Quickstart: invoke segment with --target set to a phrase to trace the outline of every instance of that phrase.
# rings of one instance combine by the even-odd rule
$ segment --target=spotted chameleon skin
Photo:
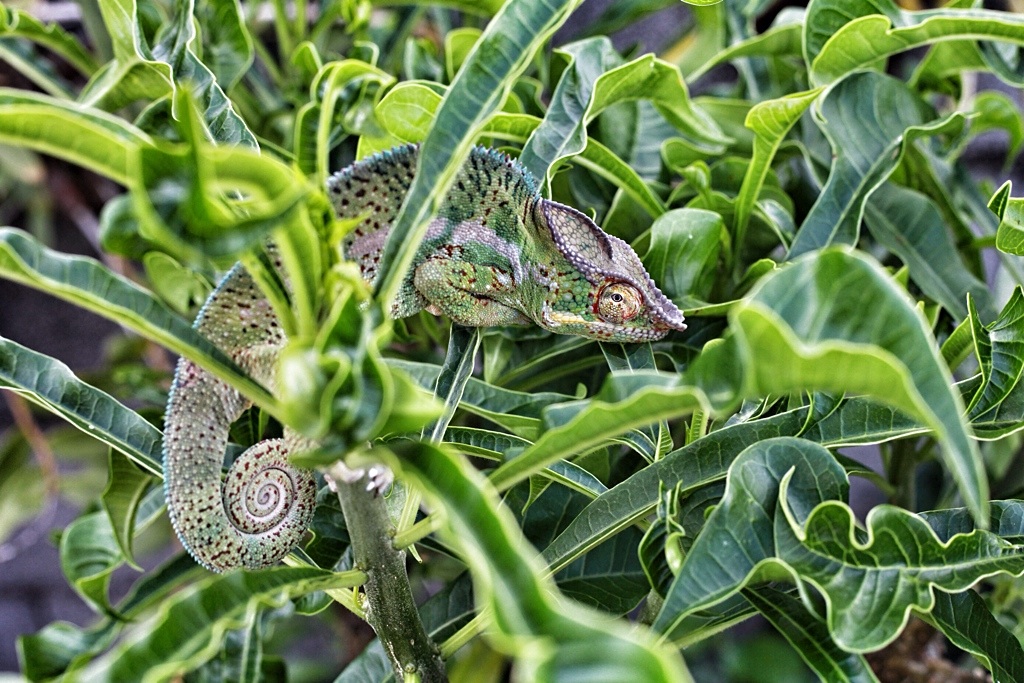
[[[682,313],[657,287],[628,243],[603,232],[593,221],[575,209],[541,198],[530,174],[518,162],[491,149],[475,147],[426,234],[390,314],[403,318],[425,308],[467,326],[534,324],[555,332],[608,341],[635,342],[661,339],[671,330],[685,330]],[[380,256],[392,223],[415,171],[418,147],[410,144],[360,161],[332,176],[327,185],[338,216],[365,219],[344,241],[345,256],[359,263],[364,279],[376,280]]]
[[[222,482],[221,475],[230,426],[250,404],[235,390],[186,359],[179,360],[167,408],[164,439],[165,494],[171,521],[185,548],[206,568],[220,572],[240,567],[255,569],[275,564],[301,540],[312,518],[317,488],[312,474],[289,465],[286,453],[296,449],[298,436],[287,431],[284,439],[265,440],[252,446],[236,459]],[[258,381],[273,391],[275,359],[285,340],[273,310],[245,270],[237,265],[224,279],[202,308],[196,323],[197,329]]]
[[[467,326],[520,325],[535,324],[555,332],[603,340],[630,342],[661,339],[671,330],[685,330],[682,313],[658,289],[628,244],[603,232],[581,212],[541,198],[530,175],[517,162],[493,150],[475,147],[427,233],[390,314],[401,318],[425,309]],[[260,442],[241,455],[221,480],[230,426],[250,404],[237,392],[184,358],[178,365],[165,419],[164,463],[166,497],[171,520],[185,548],[202,564],[213,571],[273,566],[300,541],[312,517],[317,489],[311,474],[288,465],[287,454],[304,448],[299,436],[286,429],[284,438]],[[327,187],[340,217],[364,217],[363,223],[344,239],[344,254],[358,263],[365,279],[375,281],[381,254],[392,222],[413,178],[418,149],[407,145],[361,161],[332,176]],[[286,340],[272,309],[246,271],[237,265],[213,292],[197,318],[197,329],[271,391],[274,387],[276,359]]]

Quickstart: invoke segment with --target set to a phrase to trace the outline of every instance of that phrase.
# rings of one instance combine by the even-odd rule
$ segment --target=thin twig
[[[8,541],[0,544],[0,564],[13,560],[23,551],[34,545],[51,527],[56,516],[59,488],[59,473],[55,457],[44,434],[33,418],[25,400],[12,391],[0,390],[8,406],[17,427],[29,446],[42,473],[47,500],[45,509],[30,523]]]
[[[59,472],[55,456],[44,434],[32,416],[26,401],[13,391],[0,391],[3,395],[14,420],[15,424],[30,447],[44,479],[45,490],[48,497],[55,497],[59,491]]]

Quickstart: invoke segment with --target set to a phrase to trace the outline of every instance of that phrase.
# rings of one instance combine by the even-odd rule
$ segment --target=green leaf
[[[1018,544],[1024,541],[1024,500],[998,500],[993,502],[988,526],[992,533],[1004,539]],[[970,534],[978,528],[969,511],[965,508],[948,508],[920,513],[921,517],[926,520],[940,539],[945,542],[959,534]]]
[[[920,517],[894,506],[878,506],[867,515],[867,538],[855,540],[854,514],[846,505],[830,500],[812,512],[801,532],[796,533],[802,545],[792,547],[798,554],[788,561],[797,566],[801,575],[824,591],[830,602],[829,625],[837,644],[850,651],[865,651],[877,648],[894,638],[905,623],[911,607],[927,612],[934,607],[935,591],[962,592],[983,577],[1005,572],[1018,575],[1024,571],[1024,557],[1020,549],[982,530],[956,537],[943,544]],[[861,580],[829,585],[829,578],[847,572]],[[783,557],[790,554],[783,548]]]
[[[128,184],[130,159],[139,147],[149,143],[149,138],[140,130],[120,119],[95,109],[84,108],[73,103],[36,93],[4,88],[0,88],[0,142],[27,147],[77,164],[106,176],[122,184]]]
[[[571,400],[572,396],[550,392],[527,393],[509,390],[470,377],[459,404],[463,409],[490,420],[506,428],[523,438],[533,438],[539,429],[542,409],[549,405]],[[422,388],[432,391],[441,370],[439,366],[387,358],[388,365],[404,371]]]
[[[61,362],[28,349],[6,339],[0,338],[0,387],[13,390],[65,419],[78,428],[123,453],[151,473],[161,475],[161,433],[136,413],[123,405],[107,394],[82,382]]]
[[[510,451],[520,451],[530,446],[530,441],[508,434],[481,429],[465,427],[449,427],[445,435],[445,442],[464,453],[500,462],[505,461],[510,455]],[[595,498],[606,491],[607,487],[593,474],[576,464],[567,462],[556,462],[541,472],[539,475],[579,492],[591,498]]]
[[[613,487],[589,504],[542,553],[554,572],[650,513],[658,503],[659,483],[668,490],[681,485],[681,494],[724,479],[734,458],[748,446],[769,438],[797,434],[807,419],[807,409],[800,409],[765,419],[731,425],[672,452]]]
[[[997,191],[990,200],[988,206],[995,213],[999,220],[996,236],[996,248],[1005,253],[1015,255],[1024,255],[1024,198],[1015,198],[1011,196],[1012,186],[1011,182],[1007,180]]]
[[[329,167],[332,136],[336,134],[338,110],[347,93],[357,90],[361,93],[368,89],[378,92],[394,83],[394,77],[370,64],[352,59],[325,64],[315,76],[310,87],[310,101],[299,110],[294,129],[294,147],[299,168],[305,173],[316,173],[318,187],[324,187],[330,171]],[[379,116],[384,104],[382,100],[376,107]],[[398,96],[396,87],[388,94]],[[395,144],[388,145],[374,152],[390,148]],[[360,150],[363,146],[364,134],[360,139]],[[403,84],[412,87],[423,87],[416,84]]]
[[[834,82],[854,71],[871,66],[893,54],[938,41],[965,39],[1005,41],[1024,45],[1024,17],[1014,13],[977,9],[941,9],[918,12],[901,11],[889,0],[816,0],[808,9],[805,32],[805,58],[810,67],[810,76],[813,83],[822,85]]]
[[[121,551],[117,538],[108,516],[102,512],[95,512],[79,518],[65,529],[60,541],[60,552],[61,568],[68,581],[80,596],[98,611],[108,613],[112,610],[107,592],[111,573],[126,561]]]
[[[742,248],[748,222],[769,171],[771,163],[784,137],[823,89],[819,88],[803,92],[790,94],[781,98],[758,103],[748,112],[744,125],[755,133],[753,153],[737,197],[733,230],[736,250]]]
[[[710,298],[718,271],[718,264],[725,228],[724,221],[719,214],[701,209],[684,209],[673,209],[657,218],[651,227],[649,250],[642,259],[645,267],[658,285],[675,302],[693,303],[699,305]]]
[[[1014,101],[1002,92],[985,91],[977,94],[974,99],[974,110],[976,117],[971,120],[971,134],[977,134],[989,130],[1004,130],[1008,136],[1007,160],[1003,170],[1008,171],[1010,165],[1024,146],[1024,117]]]
[[[958,593],[935,592],[935,605],[927,618],[946,635],[955,646],[976,656],[995,674],[996,679],[1009,681],[1024,680],[1024,649],[1015,635],[999,622],[993,615],[985,601],[979,594],[971,590]]]
[[[419,82],[404,82],[397,85],[386,93],[375,108],[375,115],[382,130],[379,135],[367,133],[360,136],[356,154],[357,158],[361,159],[403,144],[421,142],[429,131],[431,122],[443,98],[434,88]]]
[[[709,71],[712,67],[730,61],[753,57],[780,57],[801,54],[803,41],[803,9],[787,7],[781,11],[768,29],[762,33],[757,34],[728,47],[705,51],[702,56],[706,60],[689,72],[684,71],[686,80],[692,82]]]
[[[139,579],[128,594],[116,607],[116,612],[121,618],[108,618],[88,629],[80,629],[66,622],[53,622],[35,634],[20,636],[18,646],[24,672],[30,680],[41,680],[59,676],[67,671],[77,671],[92,658],[107,648],[128,624],[127,620],[136,619],[154,606],[167,600],[187,583],[206,571],[194,562],[188,554],[180,553],[175,557]]]
[[[800,228],[789,253],[789,258],[836,243],[855,245],[866,199],[896,168],[907,146],[917,137],[938,134],[959,128],[965,119],[961,112],[933,121],[934,114],[905,84],[890,77],[871,72],[853,74],[829,90],[821,105],[822,129],[832,146],[834,159],[828,180]]]
[[[948,231],[936,206],[929,198],[915,191],[886,182],[871,195],[865,206],[864,216],[867,227],[878,242],[901,259],[910,271],[910,277],[924,293],[940,304],[958,320],[967,316],[966,300],[968,295],[987,308],[991,306],[991,296],[986,285],[968,270]]]
[[[210,283],[202,274],[184,266],[171,256],[159,251],[148,251],[142,258],[147,277],[155,292],[179,313],[186,313],[207,299],[211,292]]]
[[[704,407],[706,399],[700,390],[677,384],[678,377],[654,372],[638,372],[632,374],[612,373],[596,397],[577,402],[579,410],[569,422],[544,432],[529,449],[495,470],[490,477],[491,484],[500,490],[504,490],[557,460],[584,453],[603,444],[607,440],[633,429],[684,415]]]
[[[747,372],[746,395],[761,396],[805,390],[868,395],[899,409],[932,429],[942,447],[942,457],[969,508],[982,520],[988,519],[988,487],[977,446],[969,437],[963,418],[964,408],[928,326],[907,295],[874,261],[855,253],[828,251],[808,256],[764,278],[747,299],[734,306],[729,315]]]
[[[567,18],[581,0],[513,0],[504,5],[490,22],[448,90],[420,150],[415,177],[395,218],[381,258],[375,291],[388,309],[404,279],[432,216],[436,213],[486,121],[500,106],[515,79],[525,71],[534,54]]]
[[[437,443],[441,442],[448,426],[463,396],[468,380],[472,373],[476,357],[480,344],[480,334],[478,329],[452,325],[446,358],[433,390],[433,395],[444,403],[444,410],[440,417],[430,426],[428,436],[431,441]]]
[[[281,567],[253,572],[236,572],[207,579],[165,601],[156,617],[135,638],[96,660],[80,674],[79,680],[90,682],[127,680],[154,681],[165,680],[193,669],[217,653],[221,646],[221,639],[227,631],[244,626],[249,611],[261,606],[279,607],[292,598],[319,590],[348,588],[363,582],[365,574],[357,571],[337,573],[308,568]]]
[[[56,69],[54,63],[35,45],[28,41],[0,35],[0,61],[4,62],[9,68],[31,82],[40,90],[52,96],[67,100],[72,100],[74,87],[63,74]]]
[[[810,425],[800,435],[806,439],[830,446],[867,445],[880,443],[901,437],[917,434],[926,433],[927,429],[918,421],[911,418],[899,410],[868,398],[860,397],[844,398],[836,410]]]
[[[188,357],[268,410],[276,410],[276,402],[262,387],[242,372],[228,357],[195,331],[191,325],[146,291],[92,259],[61,254],[42,247],[25,233],[9,228],[0,228],[0,276],[42,290],[123,325],[179,354]],[[131,457],[135,454],[111,443]],[[144,460],[139,460],[142,466],[149,468]],[[52,395],[48,400],[60,398]]]
[[[481,36],[481,31],[474,27],[461,27],[449,31],[444,37],[445,70],[449,82],[453,79]]]
[[[171,93],[174,87],[172,70],[169,64],[155,59],[142,29],[137,0],[105,0],[97,3],[113,52],[113,59],[101,68],[84,88],[79,100],[88,105],[108,109],[115,109],[129,102],[140,99],[151,102]]]
[[[651,101],[662,115],[694,144],[707,153],[720,151],[726,141],[712,119],[693,106],[678,68],[648,54],[624,65],[607,37],[598,37],[571,44],[558,51],[569,63],[552,97],[552,102],[543,120],[524,147],[519,160],[545,187],[561,162],[583,151],[587,141],[586,126],[606,108],[619,102],[643,99]]]
[[[180,90],[175,97],[179,131],[185,143],[178,145],[163,144],[140,149],[133,163],[132,195],[133,207],[140,221],[139,232],[145,238],[160,245],[171,254],[193,263],[203,263],[211,257],[228,264],[275,229],[284,231],[297,222],[296,207],[309,191],[306,181],[286,164],[245,146],[212,146],[207,142],[202,123],[187,90]]]
[[[857,529],[852,510],[843,502],[849,489],[843,469],[824,448],[799,439],[785,438],[762,442],[747,449],[732,465],[723,501],[715,508],[683,563],[654,627],[667,632],[687,615],[720,602],[745,586],[788,575],[805,594],[813,587],[826,599],[828,629],[837,645],[850,653],[876,650],[897,637],[913,608],[926,613],[934,607],[934,591],[961,592],[983,577],[1003,572],[1018,574],[1024,572],[1024,555],[1020,548],[981,530],[942,542],[922,518],[894,506],[880,505],[868,513],[866,534]]]
[[[193,91],[202,114],[202,126],[207,137],[215,141],[253,148],[258,147],[255,137],[224,92],[213,73],[195,54],[196,28],[194,0],[183,0],[175,4],[173,17],[157,35],[158,41],[151,47],[142,27],[140,1],[144,6],[147,0],[98,0],[108,31],[112,37],[114,56],[87,85],[79,99],[87,105],[114,110],[140,99],[149,103],[169,97],[172,103],[172,114],[176,119],[183,115],[180,105],[182,89]],[[231,7],[224,7],[226,14],[218,19],[222,30],[235,32],[233,49],[244,49],[245,37],[237,35],[242,29],[233,2]],[[235,56],[227,71],[234,78],[242,66]]]
[[[975,350],[981,371],[982,381],[973,394],[968,411],[969,418],[974,426],[976,435],[982,438],[995,438],[1024,429],[1024,385],[1021,381],[1024,370],[1024,293],[1021,288],[1017,287],[997,319],[988,325],[982,325],[971,301],[971,319]]]
[[[539,681],[574,679],[585,680],[691,681],[677,655],[656,645],[647,632],[628,628],[623,624],[604,621],[591,612],[562,598],[549,579],[544,579],[544,568],[538,557],[526,549],[520,530],[506,508],[501,506],[496,492],[472,466],[442,449],[422,444],[401,448],[398,461],[404,474],[413,476],[426,491],[447,510],[447,536],[452,544],[461,548],[473,574],[475,597],[479,605],[494,611],[491,637],[509,646],[516,642],[518,658],[516,675]]]
[[[825,622],[801,603],[799,599],[785,592],[766,586],[745,589],[741,593],[789,642],[805,662],[817,673],[821,680],[838,683],[877,683],[878,679],[862,656],[845,652],[835,645]],[[942,597],[948,594],[938,593]]]
[[[109,453],[107,486],[101,497],[101,502],[121,552],[125,559],[134,567],[141,570],[134,562],[132,543],[136,530],[136,514],[143,497],[153,480],[153,476],[140,470],[126,457],[112,448]]]
[[[960,88],[955,79],[965,72],[986,70],[987,66],[978,48],[978,42],[967,40],[953,40],[932,45],[925,56],[918,64],[908,82],[911,86],[920,91],[931,90],[959,92]]]
[[[95,59],[84,47],[75,36],[65,31],[58,23],[44,24],[31,14],[15,8],[0,6],[0,37],[26,39],[43,46],[56,53],[85,76],[90,76],[98,67]]]
[[[637,529],[630,529],[598,547],[554,574],[554,582],[563,593],[576,600],[613,614],[625,615],[635,608],[650,590],[637,550],[643,534]],[[548,486],[535,500],[529,501],[534,495],[533,487],[525,483],[510,490],[504,498],[506,505],[515,511],[530,503],[522,512],[520,524],[527,541],[534,547],[546,546],[590,501],[588,497],[559,486]]]
[[[252,65],[254,57],[254,46],[241,11],[241,4],[235,0],[199,0],[195,7],[196,22],[201,31],[202,44],[205,63],[222,89],[227,92],[237,83]]]

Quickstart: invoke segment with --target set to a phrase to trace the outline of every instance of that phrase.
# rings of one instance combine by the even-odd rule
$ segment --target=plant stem
[[[383,498],[367,490],[365,477],[353,483],[346,482],[346,473],[340,463],[331,468],[330,473],[334,481],[348,528],[356,567],[366,573],[367,579],[364,588],[366,597],[365,608],[367,620],[378,636],[394,667],[397,680],[404,680],[411,673],[424,683],[447,681],[446,670],[437,648],[427,634],[419,616],[407,575],[405,562],[406,552],[395,549],[392,543],[392,526]]]

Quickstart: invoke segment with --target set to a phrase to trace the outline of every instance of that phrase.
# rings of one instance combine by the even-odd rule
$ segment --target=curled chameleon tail
[[[310,523],[315,504],[316,488],[312,473],[292,467],[287,460],[289,437],[258,442],[236,459],[222,483],[221,472],[230,426],[250,404],[238,392],[184,358],[178,365],[167,410],[164,445],[165,493],[171,520],[184,546],[199,563],[216,572],[241,567],[252,569],[274,565],[298,543]],[[273,389],[276,356],[284,341],[275,313],[244,269],[236,265],[206,302],[197,320],[196,328],[263,384]]]

